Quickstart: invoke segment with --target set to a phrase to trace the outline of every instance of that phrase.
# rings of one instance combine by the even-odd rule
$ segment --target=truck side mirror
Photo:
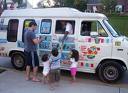
[[[94,38],[98,37],[98,32],[91,32],[90,35],[93,39]]]

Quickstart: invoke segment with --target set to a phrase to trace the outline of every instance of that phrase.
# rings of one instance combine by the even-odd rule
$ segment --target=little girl
[[[71,63],[70,68],[71,74],[73,82],[76,80],[76,76],[77,68],[79,57],[79,52],[77,50],[73,49],[72,51],[71,49],[70,56],[70,65]]]
[[[48,54],[44,54],[42,57],[43,72],[42,71],[43,75],[43,80],[44,84],[48,83],[49,78],[48,75],[49,77],[49,73],[50,67],[49,69],[50,64],[49,61]]]

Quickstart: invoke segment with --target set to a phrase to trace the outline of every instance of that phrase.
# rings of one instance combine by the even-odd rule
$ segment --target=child
[[[50,72],[49,76],[50,80],[50,89],[53,90],[54,90],[54,84],[57,84],[57,86],[60,80],[60,64],[61,54],[59,53],[57,48],[53,48],[55,49],[52,49],[51,54],[51,56],[49,60],[50,62]]]
[[[72,51],[71,49],[70,56],[70,64],[71,62],[70,68],[72,79],[73,83],[76,79],[76,75],[78,62],[79,58],[79,54],[77,50],[73,49]]]
[[[49,76],[48,78],[49,74],[50,67],[49,69],[49,67],[50,65],[48,57],[48,54],[44,54],[42,57],[42,62],[44,63],[42,63],[44,68],[43,69],[43,73],[42,71],[43,75],[43,80],[44,84],[48,83]]]

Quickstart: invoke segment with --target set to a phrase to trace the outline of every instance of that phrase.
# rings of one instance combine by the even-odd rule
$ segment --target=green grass
[[[124,35],[128,36],[128,16],[117,16],[113,15],[115,16],[110,16],[108,17],[109,19],[110,24],[115,28],[115,30],[119,32],[123,35]]]

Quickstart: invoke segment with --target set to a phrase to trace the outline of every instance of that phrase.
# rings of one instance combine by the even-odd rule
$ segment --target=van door
[[[95,71],[95,69],[99,62],[103,59],[109,58],[111,57],[111,53],[112,47],[111,37],[109,37],[107,32],[105,30],[101,24],[102,23],[96,20],[84,20],[83,22],[83,20],[79,23],[81,24],[79,36],[78,34],[78,46],[80,54],[80,65],[79,65],[81,70],[85,72],[90,72],[94,73]],[[97,36],[91,36],[91,33],[94,32],[98,33]]]

